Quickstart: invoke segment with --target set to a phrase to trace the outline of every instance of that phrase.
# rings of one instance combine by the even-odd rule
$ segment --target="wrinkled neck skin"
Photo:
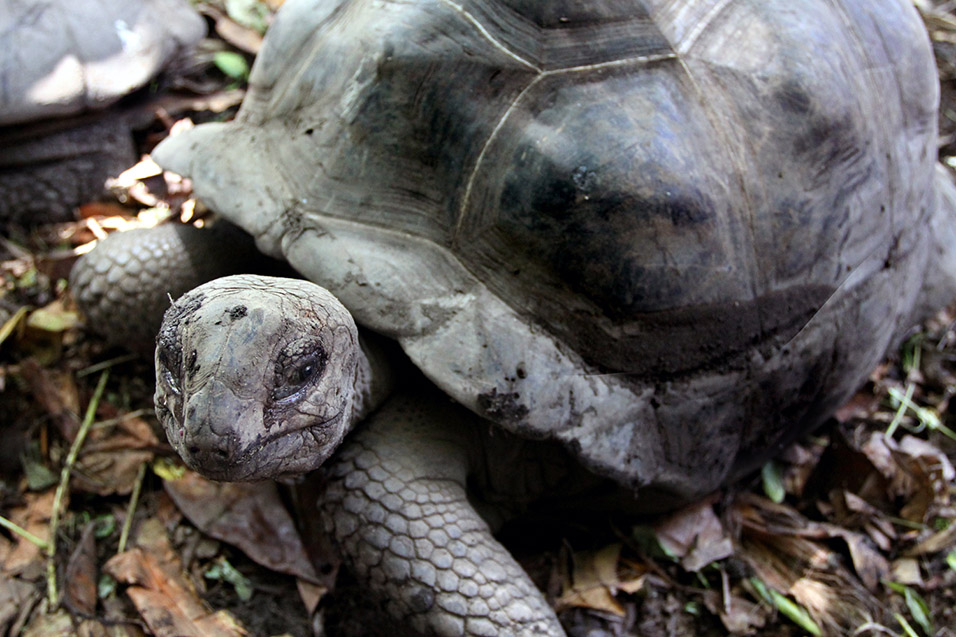
[[[578,506],[582,502],[575,497],[583,495],[586,502],[595,492],[611,484],[584,469],[559,442],[528,439],[506,431],[457,404],[425,378],[411,363],[393,355],[389,357],[398,380],[394,393],[356,433],[349,436],[345,446],[357,439],[381,456],[393,458],[404,467],[402,481],[412,483],[443,482],[454,483],[467,490],[470,502],[492,529],[522,514],[533,504],[540,503],[549,509]]]
[[[349,432],[359,423],[366,419],[386,398],[393,391],[394,375],[386,353],[387,345],[382,338],[370,333],[361,332],[359,336],[359,349],[356,356],[356,362],[354,374],[350,424],[348,428]]]

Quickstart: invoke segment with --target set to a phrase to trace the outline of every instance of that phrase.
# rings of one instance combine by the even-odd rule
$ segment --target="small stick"
[[[97,422],[93,425],[93,429],[100,429],[113,426],[119,423],[146,415],[155,412],[153,408],[142,408],[140,409],[134,410],[113,418],[102,420]]]
[[[108,368],[101,375],[90,401],[76,437],[73,442],[61,472],[60,482],[55,494],[49,529],[49,540],[47,548],[47,578],[48,600],[50,609],[55,610],[58,605],[58,597],[55,560],[56,552],[56,536],[58,529],[61,505],[68,486],[70,474],[79,454],[81,448],[90,429],[109,376]]]
[[[113,358],[90,366],[77,371],[74,375],[78,378],[86,376],[111,367],[123,363],[135,360],[139,357],[134,354],[125,354]]]
[[[29,541],[37,546],[44,551],[48,551],[49,547],[49,543],[40,538],[6,518],[0,515],[0,527],[5,528]]]
[[[125,551],[129,533],[131,528],[133,518],[137,505],[145,475],[147,463],[144,460],[140,465],[130,498],[130,502],[121,532],[118,544],[117,554],[122,553]]]

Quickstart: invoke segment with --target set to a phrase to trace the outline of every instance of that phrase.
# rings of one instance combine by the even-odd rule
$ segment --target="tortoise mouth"
[[[172,443],[187,466],[208,479],[220,482],[252,482],[273,479],[291,480],[315,470],[332,454],[341,442],[341,436],[336,436],[337,428],[330,426],[342,420],[342,411],[329,418],[298,427],[279,431],[234,448],[202,449],[192,448],[181,438]],[[169,439],[183,427],[171,414],[164,424]]]

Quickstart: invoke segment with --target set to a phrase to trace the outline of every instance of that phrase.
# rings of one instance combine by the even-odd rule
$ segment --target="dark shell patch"
[[[489,392],[481,394],[477,397],[477,404],[480,411],[487,417],[499,423],[519,423],[528,415],[528,408],[518,402],[519,394],[515,392],[499,393],[496,387]]]

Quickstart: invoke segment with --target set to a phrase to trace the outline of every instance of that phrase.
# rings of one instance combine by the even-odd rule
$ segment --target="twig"
[[[134,410],[113,418],[103,420],[96,422],[92,428],[97,430],[115,425],[122,422],[143,416],[148,414],[155,413],[154,408],[143,408]]]
[[[49,547],[49,543],[38,537],[30,532],[4,517],[0,515],[0,527],[5,528],[29,541],[37,546],[42,550],[47,551]]]
[[[932,409],[921,407],[912,401],[913,390],[914,384],[909,384],[905,394],[895,387],[889,387],[888,392],[891,397],[899,403],[898,416],[891,424],[884,436],[889,439],[895,431],[896,427],[902,422],[901,414],[908,409],[914,413],[921,425],[946,436],[952,440],[956,440],[956,432],[943,425],[938,415]]]
[[[855,635],[859,635],[868,632],[875,632],[884,633],[896,637],[898,637],[897,633],[882,625],[874,622],[868,622],[857,627],[852,634]]]
[[[89,403],[79,430],[73,442],[61,472],[60,481],[55,494],[49,529],[49,540],[47,550],[47,578],[48,602],[51,610],[56,609],[58,605],[58,595],[56,577],[56,537],[58,530],[61,506],[68,487],[70,475],[84,441],[90,429],[109,376],[109,369],[102,373]]]
[[[145,475],[147,463],[144,460],[140,465],[130,498],[130,502],[121,532],[118,544],[117,553],[123,553],[125,550],[134,515],[137,505]]]
[[[75,377],[80,378],[89,375],[116,365],[138,359],[138,356],[134,354],[125,354],[90,366],[80,370],[75,373]]]
[[[905,396],[898,398],[899,394],[892,391],[893,388],[890,389],[890,395],[898,400],[899,404],[893,419],[884,433],[884,438],[888,440],[892,438],[904,417],[916,386],[910,382],[907,386]]]

